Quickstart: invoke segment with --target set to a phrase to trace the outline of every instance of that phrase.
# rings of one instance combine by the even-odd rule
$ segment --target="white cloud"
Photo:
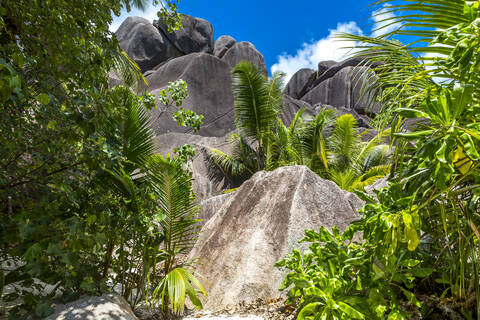
[[[392,12],[391,5],[385,4],[382,8],[374,12],[372,16],[372,20],[374,21],[373,28],[371,36],[376,37],[382,36],[391,32],[398,28],[398,24],[392,24],[393,20],[386,20],[397,16]]]
[[[132,8],[130,12],[125,12],[127,11],[123,8],[121,14],[119,17],[115,16],[112,14],[113,18],[113,21],[109,27],[109,31],[115,32],[125,19],[130,16],[139,16],[144,18],[152,22],[158,18],[156,13],[160,10],[160,6],[155,7],[150,3],[145,9],[144,11],[139,10],[134,8]]]
[[[354,21],[346,23],[339,23],[335,29],[330,29],[327,37],[311,43],[304,43],[301,49],[297,50],[296,55],[289,55],[285,53],[277,57],[277,62],[271,68],[271,72],[282,71],[286,73],[287,75],[286,81],[288,81],[295,72],[302,68],[308,68],[317,69],[318,62],[328,60],[340,61],[346,57],[351,51],[350,47],[354,46],[356,42],[340,41],[335,38],[338,33],[346,33],[362,35],[362,31]]]

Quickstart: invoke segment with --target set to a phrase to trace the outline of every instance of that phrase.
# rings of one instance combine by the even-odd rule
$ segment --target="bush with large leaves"
[[[301,266],[305,264],[306,270],[325,270],[321,262],[333,252],[352,257],[340,263],[346,268],[340,276],[351,283],[362,282],[362,286],[349,286],[345,283],[335,301],[343,301],[355,296],[350,305],[360,312],[359,318],[378,319],[407,319],[412,317],[407,310],[417,306],[426,319],[432,312],[446,319],[457,312],[467,319],[480,318],[479,229],[479,182],[480,118],[478,62],[474,57],[480,51],[479,2],[458,0],[396,1],[383,11],[384,22],[398,24],[400,28],[383,37],[373,38],[350,35],[342,36],[362,43],[356,53],[375,69],[377,75],[366,89],[382,102],[386,116],[378,124],[392,123],[392,135],[397,146],[394,167],[388,187],[378,192],[376,199],[360,194],[368,203],[363,209],[363,217],[339,238],[333,239],[310,237],[314,251],[314,261],[305,259],[310,255],[293,255],[281,264],[293,271],[287,279],[300,277],[304,272]],[[338,275],[324,274],[325,282],[313,282],[313,276],[307,276],[308,286],[302,287],[292,281],[294,292],[313,303],[321,298],[317,295],[309,296],[306,290],[310,287],[325,291],[329,281],[337,281]],[[326,309],[322,303],[309,308],[311,318],[320,317]],[[398,35],[413,37],[412,43],[405,46],[393,38]],[[351,234],[360,230],[363,235],[363,243],[351,242]],[[327,313],[327,317],[334,317],[337,310]],[[412,306],[406,307],[402,300],[409,301]],[[390,1],[377,1],[382,6]],[[340,317],[347,318],[353,317],[344,313]]]

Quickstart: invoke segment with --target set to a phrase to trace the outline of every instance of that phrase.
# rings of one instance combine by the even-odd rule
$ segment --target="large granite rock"
[[[97,296],[85,297],[75,301],[66,304],[58,305],[54,308],[54,313],[45,319],[48,320],[137,320],[137,318],[124,298],[115,294],[105,294],[101,296]]]
[[[348,66],[337,71],[332,77],[327,79],[320,83],[303,96],[301,100],[305,101],[312,105],[320,104],[329,105],[339,108],[345,108],[362,115],[375,114],[379,109],[379,104],[373,108],[369,107],[372,103],[371,98],[363,93],[363,89],[368,83],[368,77],[373,71],[367,67],[354,67]]]
[[[195,270],[203,276],[203,283],[210,297],[204,305],[207,310],[217,310],[243,301],[250,302],[259,299],[268,300],[279,297],[278,289],[286,273],[272,266],[300,244],[297,243],[304,235],[305,228],[317,230],[322,226],[330,228],[337,225],[342,231],[354,220],[360,217],[356,212],[364,203],[354,195],[339,189],[335,183],[321,178],[304,166],[281,167],[273,172],[258,172],[231,195],[231,199],[220,199],[216,212],[203,228],[200,237],[189,257],[199,259]]]
[[[120,46],[138,65],[143,72],[151,69],[160,63],[169,59],[183,55],[163,34],[146,19],[139,17],[128,17],[120,26],[116,32],[116,36]]]
[[[183,27],[171,33],[168,31],[168,27],[161,21],[158,20],[154,21],[154,26],[158,28],[161,33],[184,55],[189,53],[200,52],[213,53],[214,43],[214,34],[212,24],[204,19],[198,18],[183,14],[181,14],[181,20]]]
[[[301,99],[301,100],[306,102],[310,104],[310,105],[323,104],[328,105],[329,103],[328,97],[329,97],[331,79],[327,79],[319,84],[314,88],[307,92]]]
[[[229,206],[232,200],[234,199],[235,191],[225,194],[218,195],[204,200],[200,204],[201,210],[197,218],[202,220],[200,223],[203,227],[216,213],[222,211],[225,207]]]
[[[290,125],[292,121],[298,112],[302,109],[306,109],[302,116],[310,115],[313,116],[314,114],[314,110],[311,105],[304,101],[297,100],[287,95],[283,96],[283,111],[280,117],[282,121],[286,126]]]
[[[221,59],[227,62],[233,69],[240,61],[249,61],[253,63],[262,71],[266,74],[268,74],[265,63],[263,55],[258,51],[252,43],[248,42],[238,42],[228,49]]]
[[[318,63],[318,75],[321,75],[326,71],[332,67],[338,64],[338,62],[332,60],[328,60],[326,61],[322,61]]]
[[[230,36],[226,35],[223,35],[216,40],[214,48],[214,55],[219,58],[222,58],[227,51],[236,43],[236,40]]]
[[[168,153],[172,154],[174,148],[187,144],[192,144],[195,148],[196,154],[191,163],[189,164],[193,172],[193,188],[198,200],[202,200],[220,194],[224,189],[228,189],[230,187],[227,181],[218,181],[211,177],[210,171],[205,161],[203,153],[201,151],[202,148],[214,148],[226,153],[231,153],[231,146],[228,140],[228,134],[224,137],[204,137],[197,135],[182,133],[168,133],[157,136],[155,143],[156,149],[155,151],[165,156]]]
[[[231,70],[228,64],[212,55],[204,53],[193,53],[169,61],[146,77],[149,84],[148,90],[157,96],[159,91],[167,86],[168,82],[183,79],[188,85],[189,96],[184,101],[184,107],[203,115],[204,119],[202,127],[198,134],[204,136],[210,136],[221,137],[234,130],[234,113]],[[192,133],[191,129],[183,127],[178,127],[176,122],[172,118],[172,112],[161,104],[158,109],[151,112],[152,127],[158,135],[170,132],[177,132]]]
[[[304,88],[309,87],[316,77],[316,71],[308,68],[304,68],[297,71],[292,77],[289,81],[285,88],[284,93],[289,96],[295,99],[299,99],[301,96],[301,94],[304,90]]]

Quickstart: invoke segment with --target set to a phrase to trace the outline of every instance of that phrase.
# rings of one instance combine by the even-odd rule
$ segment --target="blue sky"
[[[339,31],[360,34],[371,34],[373,20],[369,19],[372,9],[369,5],[373,0],[344,0],[340,1],[314,0],[293,1],[279,0],[274,1],[250,0],[237,1],[215,0],[204,1],[192,0],[181,0],[179,6],[179,12],[203,18],[211,22],[213,26],[215,39],[222,35],[230,35],[238,41],[251,41],[264,56],[267,67],[270,71],[282,70],[290,75],[302,67],[314,67],[322,60],[340,60],[347,52],[341,49],[346,44],[333,40],[335,33]],[[132,12],[115,19],[110,29],[115,30],[127,15],[139,15],[151,19],[156,17],[156,9],[151,7],[144,12]]]

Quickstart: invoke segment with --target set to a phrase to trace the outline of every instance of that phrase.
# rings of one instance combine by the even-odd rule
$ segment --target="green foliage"
[[[177,108],[181,107],[184,99],[188,97],[188,86],[185,81],[181,79],[173,82],[169,82],[166,89],[162,89],[159,93],[159,100],[162,104],[166,106],[166,110],[176,107]],[[203,115],[197,115],[194,111],[190,110],[186,110],[183,108],[181,108],[175,112],[172,112],[173,119],[177,122],[178,126],[184,126],[192,128],[195,133],[200,129],[203,119]]]
[[[233,70],[233,78],[235,97],[235,117],[237,133],[232,135],[229,139],[233,146],[233,153],[229,155],[212,148],[202,150],[210,167],[219,172],[212,176],[220,180],[226,178],[231,186],[236,185],[260,170],[273,170],[281,166],[296,165],[305,165],[321,176],[333,180],[342,188],[346,190],[363,189],[363,187],[388,174],[391,148],[381,144],[386,132],[366,143],[361,140],[362,133],[358,132],[356,120],[350,115],[345,115],[338,118],[332,130],[334,112],[323,110],[312,120],[304,116],[305,110],[300,110],[295,116],[290,125],[286,127],[280,118],[283,106],[282,95],[283,74],[275,74],[270,80],[252,63],[242,62]]]
[[[255,172],[269,166],[269,161],[272,150],[273,132],[283,107],[282,102],[282,90],[284,74],[276,72],[270,80],[254,63],[244,61],[239,63],[233,70],[233,88],[235,99],[235,123],[237,133],[233,134],[229,139],[233,146],[233,155],[228,155],[216,149],[202,149],[207,161],[214,170],[219,170],[220,174],[215,176],[220,180],[226,177],[234,186],[236,181],[242,181],[250,176]]]
[[[0,288],[15,285],[15,290],[0,297],[6,302],[23,301],[10,312],[11,318],[32,316],[43,317],[52,312],[52,298],[58,293],[65,302],[74,299],[85,293],[94,294],[117,287],[132,305],[144,298],[166,275],[158,267],[167,260],[163,249],[169,234],[162,225],[168,213],[157,204],[166,185],[155,185],[159,174],[152,165],[154,157],[153,133],[150,129],[146,109],[156,108],[154,97],[149,94],[139,97],[126,87],[108,88],[108,73],[113,69],[120,72],[127,84],[134,84],[138,71],[133,62],[121,51],[115,38],[108,29],[112,13],[118,15],[122,7],[141,6],[147,2],[122,0],[69,2],[57,1],[53,4],[42,1],[7,1],[0,3],[0,100],[2,104],[0,123],[0,206],[1,221],[0,228]],[[177,105],[186,96],[175,90],[170,100]],[[176,198],[185,197],[184,201],[192,201],[191,188],[187,189]],[[182,252],[183,241],[168,256],[171,261],[175,253]],[[190,174],[186,170],[182,176],[184,186],[190,183]],[[46,285],[55,286],[51,294],[43,294]],[[167,10],[165,14],[177,14]]]
[[[386,9],[396,15],[384,15],[387,21],[407,26],[380,38],[344,36],[362,42],[358,55],[365,57],[366,63],[375,69],[377,76],[371,79],[372,85],[364,89],[368,93],[372,93],[388,112],[388,117],[380,120],[392,123],[391,137],[396,147],[395,160],[388,187],[379,191],[376,198],[359,193],[367,202],[362,211],[363,216],[341,235],[328,238],[326,230],[321,230],[315,238],[306,233],[312,253],[294,253],[279,264],[292,270],[285,283],[300,302],[300,307],[311,306],[306,310],[319,319],[326,311],[327,317],[348,317],[340,307],[329,309],[324,293],[313,294],[302,288],[297,279],[305,279],[310,287],[326,292],[325,287],[341,288],[340,294],[327,296],[335,302],[355,296],[350,305],[368,319],[407,319],[412,318],[401,301],[408,301],[411,308],[424,308],[419,299],[420,295],[438,296],[439,302],[459,312],[467,319],[480,319],[479,248],[480,200],[479,185],[480,115],[478,63],[474,56],[480,50],[478,21],[480,4],[476,1],[435,1],[402,1]],[[390,36],[405,35],[424,43],[403,46]],[[350,240],[354,232],[360,232],[363,238],[361,244]],[[341,271],[329,274],[325,262],[334,267],[338,266]],[[336,280],[339,276],[346,281],[344,285],[325,284]],[[439,57],[431,58],[418,54],[435,53]],[[337,257],[350,256],[337,264]],[[375,162],[376,156],[367,160]],[[377,1],[383,5],[389,1]]]
[[[150,299],[153,305],[156,299],[166,312],[170,304],[175,314],[183,313],[186,293],[197,308],[202,308],[196,293],[206,294],[200,283],[191,272],[184,268],[189,262],[180,263],[177,258],[192,248],[196,240],[196,236],[199,231],[198,220],[195,219],[198,209],[195,205],[191,182],[191,173],[183,168],[184,162],[177,158],[164,158],[158,155],[151,158],[148,164],[148,172],[158,198],[158,202],[163,218],[159,222],[163,232],[163,244],[160,255],[163,269],[163,278],[158,284],[152,283],[152,279],[148,279],[154,289]]]

